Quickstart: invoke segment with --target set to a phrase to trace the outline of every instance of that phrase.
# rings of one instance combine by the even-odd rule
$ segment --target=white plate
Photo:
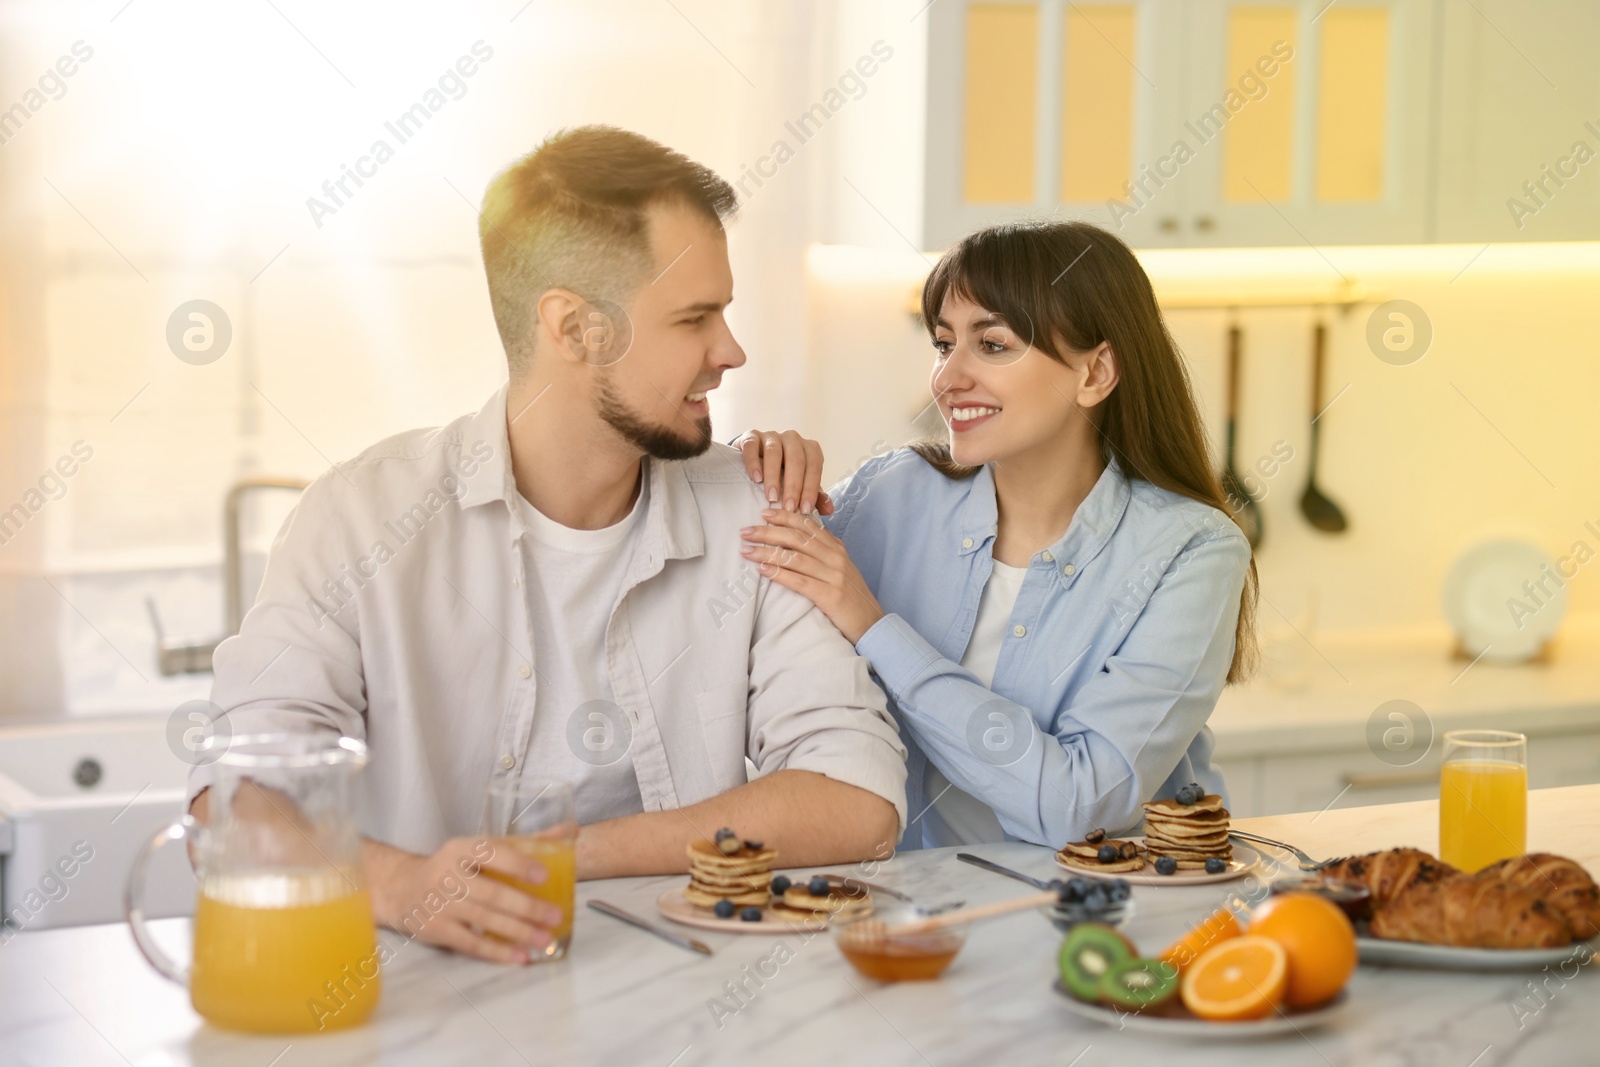
[[[1480,542],[1459,556],[1450,568],[1443,587],[1442,599],[1445,616],[1469,656],[1481,656],[1489,662],[1521,662],[1535,655],[1557,631],[1568,602],[1566,587],[1552,583],[1546,574],[1556,574],[1555,563],[1537,546],[1517,539],[1505,538]],[[1538,598],[1530,597],[1523,584],[1533,582]],[[1513,610],[1513,603],[1522,603],[1523,609]],[[1546,584],[1539,590],[1542,577]]]
[[[1311,1010],[1278,1012],[1258,1021],[1226,1022],[1202,1019],[1187,1013],[1172,1015],[1125,1012],[1103,1005],[1087,1003],[1074,998],[1058,979],[1053,987],[1063,997],[1070,1012],[1109,1026],[1130,1031],[1162,1034],[1170,1037],[1230,1040],[1244,1040],[1298,1033],[1325,1024],[1343,1013],[1348,1006],[1348,993],[1343,991],[1329,1003]]]
[[[1357,937],[1360,963],[1462,971],[1509,971],[1538,969],[1572,959],[1582,963],[1600,949],[1600,938],[1590,942],[1575,942],[1555,948],[1531,949],[1496,949],[1455,947],[1366,937]]]
[[[1131,872],[1103,872],[1090,868],[1082,868],[1066,864],[1057,856],[1055,861],[1058,866],[1072,874],[1107,880],[1124,879],[1131,885],[1180,886],[1201,885],[1228,881],[1239,878],[1260,867],[1263,861],[1260,852],[1235,842],[1232,847],[1233,856],[1224,872],[1213,875],[1202,871],[1179,871],[1172,875],[1162,875],[1155,872],[1152,859],[1147,856],[1145,868]],[[1143,843],[1142,836],[1125,839]]]
[[[682,925],[737,934],[759,934],[777,931],[819,931],[826,928],[828,916],[822,915],[817,920],[793,921],[774,919],[768,908],[763,907],[763,919],[758,922],[743,921],[736,916],[723,920],[709,910],[690,903],[684,896],[683,888],[679,887],[662,894],[657,901],[657,908],[665,918]]]

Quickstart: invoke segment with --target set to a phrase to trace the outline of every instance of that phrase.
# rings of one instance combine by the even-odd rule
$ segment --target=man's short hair
[[[493,314],[513,372],[524,370],[532,355],[537,300],[549,287],[565,288],[590,301],[626,305],[652,265],[646,211],[658,201],[677,202],[720,226],[736,207],[734,189],[708,168],[644,136],[613,127],[594,125],[560,131],[496,176],[486,189],[479,230]]]

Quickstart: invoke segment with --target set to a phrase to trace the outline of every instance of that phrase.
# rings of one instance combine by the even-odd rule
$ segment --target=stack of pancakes
[[[1108,873],[1123,873],[1137,871],[1145,866],[1144,855],[1137,842],[1105,837],[1098,841],[1068,842],[1057,854],[1057,859],[1068,866]],[[1111,862],[1100,862],[1099,850],[1107,844],[1118,848],[1119,858]]]
[[[701,839],[691,843],[687,849],[690,871],[690,883],[684,890],[684,898],[698,907],[713,908],[720,899],[727,899],[737,906],[766,906],[770,898],[771,869],[778,855],[775,848],[752,848],[742,841],[737,851],[724,854],[713,841]]]
[[[1227,861],[1233,857],[1229,836],[1229,815],[1219,795],[1209,793],[1193,804],[1180,804],[1176,799],[1147,802],[1142,805],[1145,812],[1145,847],[1151,857],[1169,856],[1176,861],[1180,870],[1203,870],[1207,859],[1215,857]]]

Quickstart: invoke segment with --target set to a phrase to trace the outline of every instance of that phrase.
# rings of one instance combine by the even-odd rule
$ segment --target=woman
[[[994,227],[972,234],[945,255],[924,284],[921,313],[935,350],[930,387],[949,428],[948,443],[921,443],[872,459],[831,492],[832,514],[819,521],[799,487],[820,463],[815,444],[758,432],[743,442],[752,477],[779,489],[772,460],[781,453],[790,508],[766,511],[767,526],[746,528],[744,551],[765,577],[809,597],[856,646],[889,694],[909,752],[909,824],[902,847],[929,847],[1011,839],[1059,847],[1099,827],[1113,833],[1137,830],[1143,801],[1171,796],[1191,780],[1227,797],[1206,722],[1224,683],[1243,679],[1252,665],[1256,575],[1249,545],[1229,514],[1213,469],[1186,371],[1161,318],[1149,280],[1129,249],[1111,234],[1081,223]]]

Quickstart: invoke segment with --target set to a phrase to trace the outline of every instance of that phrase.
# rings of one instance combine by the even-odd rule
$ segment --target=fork
[[[1342,856],[1320,861],[1315,860],[1306,853],[1295,846],[1283,842],[1246,832],[1230,829],[1228,837],[1249,843],[1265,845],[1283,850],[1293,854],[1296,858],[1298,868],[1303,872],[1313,873],[1318,872],[1340,861]]]

